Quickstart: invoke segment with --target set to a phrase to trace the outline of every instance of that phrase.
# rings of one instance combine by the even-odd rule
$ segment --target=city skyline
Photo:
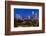
[[[29,26],[27,27],[32,26],[39,26],[39,9],[25,9],[15,8],[14,11],[14,24],[16,24],[15,27],[22,26],[22,27],[26,27]]]
[[[27,18],[30,19],[31,17],[33,17],[33,14],[35,17],[34,18],[35,19],[39,17],[39,12],[38,12],[39,10],[38,9],[19,9],[17,8],[17,9],[14,9],[15,12],[14,12],[14,17],[19,18],[19,19],[23,19],[24,16],[24,19],[27,19]],[[26,14],[22,12],[27,12]],[[22,15],[22,14],[24,14]],[[23,15],[25,15],[23,16]]]

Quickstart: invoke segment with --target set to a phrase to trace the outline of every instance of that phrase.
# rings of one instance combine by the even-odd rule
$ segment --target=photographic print
[[[23,2],[11,1],[5,1],[5,34],[8,35],[12,35],[25,34],[31,34],[40,33],[44,33],[45,31],[45,10],[44,3],[40,3],[32,2]]]
[[[38,27],[39,25],[39,9],[28,9],[24,8],[26,9],[20,8],[14,8],[14,27],[32,27],[30,26],[34,27]]]

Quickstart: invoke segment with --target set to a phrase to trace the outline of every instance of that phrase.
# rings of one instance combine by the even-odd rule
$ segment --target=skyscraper
[[[34,11],[32,11],[32,15],[34,15]]]
[[[20,15],[18,14],[16,14],[16,19],[20,19]]]
[[[30,16],[28,16],[28,19],[30,19]]]
[[[35,15],[36,19],[37,17],[37,12]]]
[[[32,12],[32,18],[31,16],[32,20],[34,20],[35,15],[33,10]]]

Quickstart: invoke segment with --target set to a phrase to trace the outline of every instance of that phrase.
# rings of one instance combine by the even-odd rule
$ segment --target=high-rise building
[[[34,11],[32,11],[32,15],[34,15]]]
[[[18,14],[16,14],[16,19],[20,19],[20,15]]]
[[[33,20],[35,16],[34,11],[32,11],[32,18],[31,16],[32,20]]]
[[[28,16],[28,19],[30,19],[30,16]]]
[[[37,13],[35,13],[35,17],[37,18]]]
[[[38,19],[37,14],[36,12],[35,14],[35,18],[33,19]]]

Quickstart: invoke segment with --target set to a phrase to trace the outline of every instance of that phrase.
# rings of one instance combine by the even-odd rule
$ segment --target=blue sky
[[[22,16],[28,16],[28,15],[32,16],[32,12],[34,12],[34,15],[36,12],[39,17],[39,9],[24,9],[18,8],[14,8],[14,17],[16,14],[20,14]]]

